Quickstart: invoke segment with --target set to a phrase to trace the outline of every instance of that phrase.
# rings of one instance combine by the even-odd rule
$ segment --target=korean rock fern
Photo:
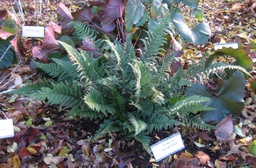
[[[44,101],[49,104],[56,104],[68,111],[69,115],[77,115],[92,120],[98,118],[102,120],[95,138],[107,133],[116,132],[122,132],[127,138],[134,138],[142,143],[145,149],[149,151],[148,147],[150,140],[147,135],[155,130],[158,131],[177,125],[195,126],[201,128],[207,128],[207,125],[198,120],[197,112],[209,109],[201,104],[209,99],[199,96],[185,97],[182,95],[183,91],[183,86],[190,82],[179,76],[182,74],[182,70],[178,71],[176,75],[171,75],[167,73],[174,59],[172,54],[167,55],[159,62],[156,56],[162,52],[162,48],[165,42],[166,30],[168,27],[168,17],[166,17],[152,30],[147,32],[148,38],[145,38],[143,42],[145,46],[142,52],[141,59],[137,57],[135,48],[132,42],[132,35],[127,35],[125,42],[105,40],[104,49],[101,49],[102,54],[98,57],[94,57],[82,49],[78,50],[63,42],[59,41],[59,44],[64,47],[71,59],[53,59],[52,64],[35,63],[40,68],[56,80],[50,80],[44,79],[35,84],[30,84],[9,93],[21,94],[36,99]]]

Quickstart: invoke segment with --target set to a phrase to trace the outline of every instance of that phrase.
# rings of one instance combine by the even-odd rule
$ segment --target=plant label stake
[[[5,116],[4,112],[2,112],[6,119],[0,120],[0,139],[14,137],[14,132],[13,121],[12,119],[8,119],[6,115]]]
[[[19,0],[19,9],[20,7],[19,11],[23,21],[22,32],[22,36],[27,37],[36,37],[43,38],[44,36],[44,32],[45,30],[43,26],[38,26],[39,25],[38,22],[37,11],[36,4],[35,0],[34,0],[35,8],[35,14],[37,25],[37,26],[25,26],[25,22],[24,15],[21,4],[21,1]],[[40,5],[40,14],[41,16],[42,2],[42,1],[41,0],[39,1]]]
[[[153,154],[156,160],[156,162],[160,161],[165,158],[172,154],[173,154],[185,148],[183,141],[179,132],[178,132],[156,143],[151,146],[150,147]]]
[[[22,29],[22,36],[27,37],[42,37],[43,39],[44,35],[44,27],[40,26],[23,26]]]
[[[216,50],[224,48],[223,47],[227,48],[231,48],[236,49],[238,48],[238,43],[236,42],[230,42],[221,44],[220,43],[216,44],[214,48]]]

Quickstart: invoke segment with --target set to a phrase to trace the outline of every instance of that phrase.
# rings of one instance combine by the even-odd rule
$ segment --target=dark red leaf
[[[71,14],[74,16],[75,20],[84,21],[88,21],[90,22],[92,18],[91,12],[91,8],[90,8],[86,6],[83,7],[83,8]]]
[[[70,21],[74,19],[72,15],[71,14],[71,13],[65,5],[61,2],[58,4],[57,10],[58,14],[66,19]]]
[[[20,151],[19,153],[19,157],[22,159],[27,156],[30,156],[38,152],[41,148],[41,143],[37,143],[32,145],[31,145],[27,147],[23,147]]]
[[[115,27],[115,20],[117,19],[121,19],[121,22],[123,22],[122,15],[125,8],[125,5],[123,1],[121,0],[109,0],[109,1],[106,7],[104,14],[102,18],[101,24],[103,29],[108,32],[113,30]]]
[[[49,25],[47,26],[46,26],[45,30],[45,34],[42,45],[42,49],[46,49],[51,51],[56,49],[58,48],[58,44],[55,38],[54,30],[53,26]]]
[[[62,27],[57,24],[53,22],[49,22],[49,26],[50,24],[54,29],[54,31],[60,34],[61,34],[61,31]]]
[[[26,142],[30,143],[35,141],[41,138],[39,137],[42,135],[42,131],[41,133],[38,129],[34,128],[30,128],[26,131],[26,135],[25,133],[24,137],[26,141]]]
[[[32,155],[27,149],[27,147],[23,147],[20,151],[19,153],[19,157],[22,159],[27,156],[31,156]]]
[[[59,48],[58,44],[55,38],[54,30],[53,26],[49,25],[45,28],[45,35],[43,41],[42,46],[41,48],[37,46],[33,47],[32,54],[33,52],[33,57],[39,59],[40,61],[47,62],[48,58],[48,55],[53,51]]]
[[[94,0],[92,1],[88,1],[87,3],[91,6],[102,6],[107,4],[108,0]]]
[[[20,60],[21,58],[21,54],[19,49],[20,43],[18,40],[18,35],[16,34],[15,38],[14,38],[10,41],[12,45],[13,46],[17,56],[18,56]]]
[[[0,20],[2,21],[6,19],[8,14],[6,10],[1,10],[0,13]]]
[[[62,28],[62,32],[63,34],[67,34],[73,31],[73,27],[69,25],[69,27],[67,24],[74,19],[72,15],[71,16],[71,12],[68,9],[63,3],[59,3],[58,8],[57,6],[58,18],[58,24],[60,24]]]
[[[197,133],[199,137],[206,141],[214,141],[214,139],[209,136],[204,132],[199,132]]]

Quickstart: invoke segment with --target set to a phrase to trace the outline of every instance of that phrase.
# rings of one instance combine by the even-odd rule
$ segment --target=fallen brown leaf
[[[201,167],[199,166],[200,164],[198,163],[200,163],[198,159],[198,158],[185,159],[183,158],[178,158],[174,160],[174,168],[197,168]]]
[[[207,162],[211,160],[210,159],[209,155],[208,155],[202,151],[198,151],[195,155],[199,160],[201,165],[207,165]]]
[[[224,141],[228,140],[228,138],[232,135],[234,130],[233,131],[234,126],[233,128],[232,116],[230,115],[229,115],[226,117],[217,124],[216,128],[215,135],[217,138],[217,140],[221,140]]]
[[[217,159],[215,162],[215,164],[216,168],[226,168],[227,167],[227,163],[225,162],[223,162]]]

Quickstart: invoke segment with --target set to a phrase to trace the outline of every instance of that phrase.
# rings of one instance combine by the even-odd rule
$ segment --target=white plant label
[[[236,42],[228,42],[230,43],[216,44],[214,48],[216,50],[224,48],[223,47],[227,48],[231,48],[236,49],[238,48],[238,43]]]
[[[0,139],[14,137],[14,133],[13,120],[11,119],[3,119],[5,120],[0,120]]]
[[[27,37],[42,37],[43,39],[44,35],[44,31],[45,31],[44,27],[40,26],[23,26],[22,29],[22,36]]]
[[[185,148],[183,141],[179,132],[178,132],[156,143],[151,146],[150,147],[153,154],[156,160],[156,162],[160,161],[165,158],[172,154],[173,154]]]

